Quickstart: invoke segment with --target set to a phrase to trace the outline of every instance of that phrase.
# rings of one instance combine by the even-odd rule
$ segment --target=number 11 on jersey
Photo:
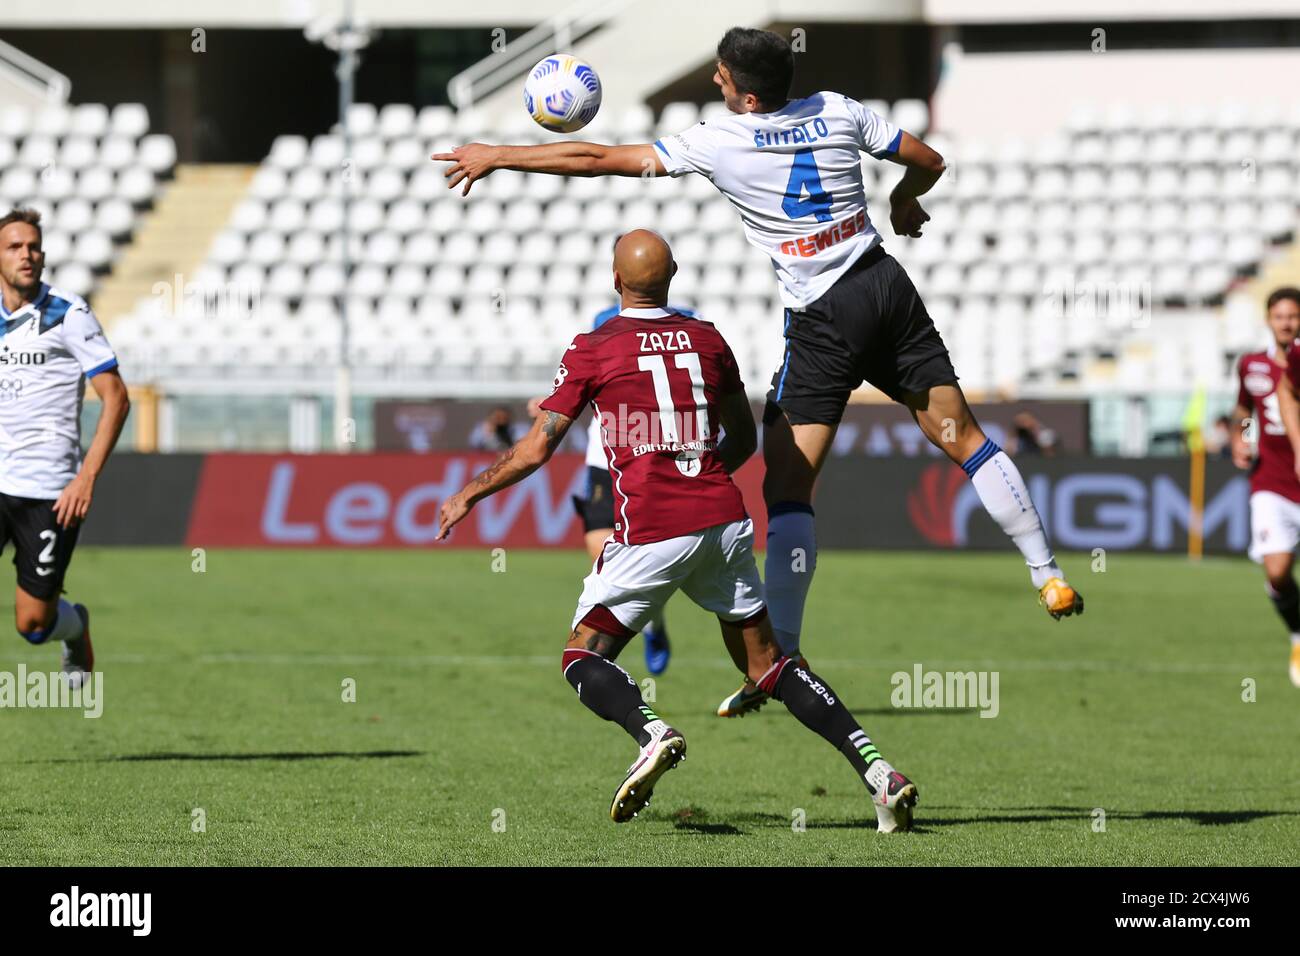
[[[701,363],[698,353],[688,352],[674,354],[675,368],[687,370],[691,383],[695,420],[695,435],[683,438],[678,427],[679,420],[685,425],[689,409],[679,413],[672,398],[665,358],[661,355],[641,355],[638,360],[638,369],[651,373],[656,398],[659,408],[661,441],[665,443],[680,443],[684,441],[708,440],[709,436],[708,414]]]

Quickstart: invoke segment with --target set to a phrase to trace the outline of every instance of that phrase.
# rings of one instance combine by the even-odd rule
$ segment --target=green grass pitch
[[[1265,598],[1261,574],[1243,559],[1187,560],[1113,554],[1104,573],[1090,573],[1086,555],[1063,561],[1088,601],[1084,618],[1054,623],[1038,608],[1017,555],[822,554],[807,616],[804,651],[887,755],[921,790],[915,833],[878,836],[865,792],[839,754],[772,702],[760,715],[727,722],[711,712],[737,682],[712,619],[679,596],[668,607],[675,657],[656,687],[656,709],[689,738],[690,759],[662,780],[652,806],[628,826],[607,820],[609,799],[636,750],[621,730],[586,711],[560,674],[560,653],[587,561],[578,552],[508,552],[502,574],[488,552],[207,552],[205,572],[195,573],[189,550],[85,549],[72,565],[69,596],[90,605],[106,703],[100,720],[61,710],[0,710],[0,865],[237,864],[672,864],[676,865],[1289,864],[1300,862],[1300,694],[1286,680],[1287,641]],[[1000,713],[905,711],[890,706],[890,676],[918,663],[928,670],[991,670],[999,673]],[[29,648],[14,634],[0,650],[0,670],[57,668],[55,648]],[[638,638],[622,661],[639,681],[646,676]],[[1242,701],[1245,678],[1256,681],[1256,701]],[[356,703],[341,699],[348,678],[356,682]]]

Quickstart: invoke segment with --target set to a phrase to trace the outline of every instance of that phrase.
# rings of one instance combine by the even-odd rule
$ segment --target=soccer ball
[[[587,125],[595,116],[601,104],[601,84],[598,76],[590,65],[570,54],[555,54],[540,61],[529,73],[524,85],[524,105],[534,120],[547,130],[564,133],[574,132]]]

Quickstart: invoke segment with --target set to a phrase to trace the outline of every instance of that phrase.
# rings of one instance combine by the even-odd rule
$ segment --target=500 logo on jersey
[[[8,345],[2,345],[0,349],[0,366],[40,366],[45,365],[48,357],[47,351],[40,350],[17,351],[10,349]]]

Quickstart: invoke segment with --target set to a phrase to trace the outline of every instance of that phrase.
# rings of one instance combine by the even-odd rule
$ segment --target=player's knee
[[[1284,571],[1268,572],[1267,577],[1268,583],[1271,589],[1276,593],[1286,593],[1296,589],[1295,581],[1290,569],[1289,567]]]
[[[931,442],[944,451],[956,462],[962,463],[983,446],[987,437],[969,413],[965,413],[953,418],[945,418],[936,423],[932,423],[930,438]]]
[[[24,627],[20,624],[17,629],[20,636],[29,643],[33,645],[39,645],[45,643],[49,636],[49,630],[39,627]]]
[[[36,632],[47,632],[52,629],[57,613],[57,603],[52,603],[50,607],[30,610],[15,610],[15,625],[18,632],[24,636]],[[33,643],[40,643],[43,638],[36,640],[26,638]]]
[[[765,502],[769,507],[782,502],[810,503],[815,476],[811,475],[803,478],[778,470],[770,470],[765,473],[763,481],[763,494]]]

